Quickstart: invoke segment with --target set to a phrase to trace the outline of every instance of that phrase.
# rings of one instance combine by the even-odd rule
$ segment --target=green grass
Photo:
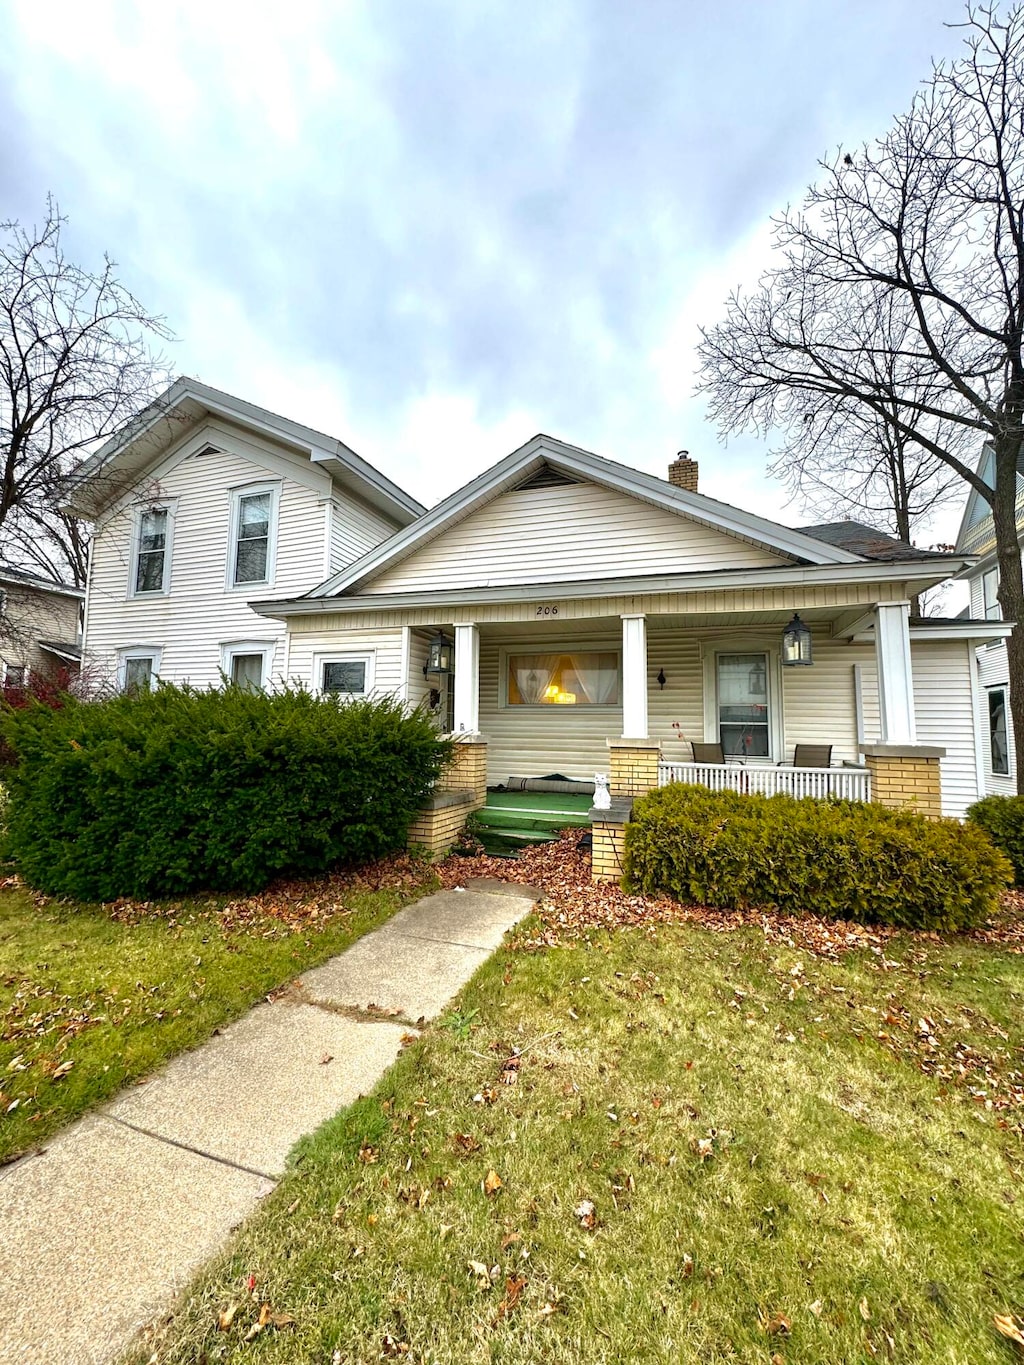
[[[196,1284],[168,1328],[155,1329],[133,1360],[173,1363],[259,1361],[351,1365],[378,1361],[523,1363],[708,1362],[1010,1362],[1014,1350],[993,1328],[994,1315],[1024,1311],[1024,1109],[1012,1106],[1024,1042],[1024,957],[989,947],[907,940],[835,963],[765,941],[759,932],[678,927],[595,935],[590,943],[536,953],[502,949],[378,1087],[299,1146],[291,1174]],[[264,1303],[281,1318],[246,1343]],[[218,1314],[234,1307],[233,1322],[218,1331]],[[492,1170],[502,1186],[484,1192]]]
[[[199,1044],[272,990],[343,949],[435,882],[428,870],[410,867],[389,890],[330,880],[230,903],[225,896],[195,901],[108,907],[45,902],[22,891],[0,890],[0,1163],[34,1146],[64,1124],[181,1051]]]

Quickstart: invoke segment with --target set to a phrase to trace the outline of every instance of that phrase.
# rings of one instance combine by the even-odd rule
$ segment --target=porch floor
[[[479,838],[489,853],[513,853],[524,845],[553,840],[559,831],[570,826],[589,828],[589,811],[593,803],[592,796],[585,794],[518,792],[489,792],[485,806],[476,812],[474,820]]]

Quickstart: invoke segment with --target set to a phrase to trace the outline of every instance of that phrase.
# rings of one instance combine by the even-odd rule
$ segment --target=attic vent
[[[195,453],[193,458],[198,458],[213,454],[221,453],[217,448],[208,444]]]
[[[579,482],[580,481],[563,473],[546,464],[517,486],[516,491],[532,489],[565,486]]]

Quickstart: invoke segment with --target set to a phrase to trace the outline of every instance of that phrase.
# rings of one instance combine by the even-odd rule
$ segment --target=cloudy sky
[[[729,288],[753,281],[768,258],[768,216],[800,196],[823,152],[880,134],[930,69],[930,59],[956,52],[961,5],[944,0],[740,0],[727,4],[674,0],[371,0],[121,3],[111,0],[0,0],[0,217],[38,222],[47,190],[70,219],[67,246],[86,265],[108,250],[131,289],[174,328],[173,368],[339,436],[429,505],[540,430],[659,474],[681,446],[701,461],[702,491],[796,523],[801,513],[764,474],[766,446],[751,439],[721,447],[694,394],[696,327],[716,321]]]

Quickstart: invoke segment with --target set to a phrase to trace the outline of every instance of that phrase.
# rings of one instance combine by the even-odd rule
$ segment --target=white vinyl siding
[[[971,687],[972,649],[966,641],[915,641],[911,647],[918,743],[944,747],[947,754],[940,760],[943,815],[962,817],[967,807],[979,798],[975,741],[974,700]],[[986,727],[978,737],[984,750],[987,745],[987,723],[981,718]]]
[[[402,663],[402,628],[393,628],[386,630],[316,630],[305,632],[300,629],[294,630],[290,642],[288,679],[316,693],[322,690],[322,665],[328,661],[358,659],[367,663],[365,695],[402,695],[403,676]],[[410,671],[422,665],[422,659],[411,660]]]
[[[743,540],[625,494],[591,484],[574,485],[516,491],[499,496],[366,585],[362,591],[370,593],[492,585],[630,577],[662,573],[761,567],[788,563],[786,559]]]
[[[1009,708],[1008,664],[1005,643],[1001,641],[996,644],[976,650],[979,684],[982,732],[981,746],[986,794],[1016,795],[1016,757],[1012,721],[1008,712],[1007,719],[1007,744],[1009,773],[1005,775],[993,773],[988,738],[987,692],[991,687],[1004,688]]]
[[[332,573],[353,562],[393,534],[398,528],[374,509],[352,497],[336,495],[331,500],[330,558],[329,566]]]
[[[163,645],[161,677],[200,686],[219,684],[224,641],[264,639],[277,643],[275,677],[283,670],[285,623],[257,616],[246,603],[271,593],[266,584],[228,590],[231,539],[232,489],[257,485],[266,478],[266,469],[237,453],[216,451],[183,459],[160,476],[160,492],[175,499],[173,569],[169,593],[161,597],[130,597],[126,591],[131,565],[135,506],[122,508],[97,523],[92,550],[92,573],[89,596],[87,653],[103,673],[114,674],[118,651],[141,637]],[[325,527],[322,495],[306,482],[280,479],[279,525],[273,595],[283,597],[303,594],[320,580],[323,568]]]

